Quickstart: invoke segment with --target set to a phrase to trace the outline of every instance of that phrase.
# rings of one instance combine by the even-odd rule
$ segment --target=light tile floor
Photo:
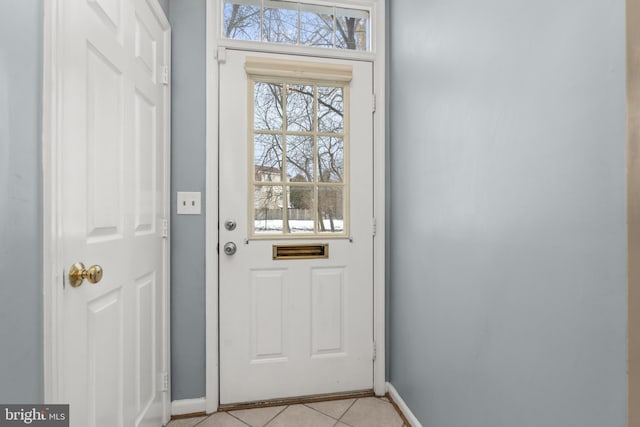
[[[340,400],[264,408],[232,411],[216,413],[206,417],[198,417],[171,421],[167,427],[299,427],[407,427],[393,406],[386,397],[367,397],[365,398]]]

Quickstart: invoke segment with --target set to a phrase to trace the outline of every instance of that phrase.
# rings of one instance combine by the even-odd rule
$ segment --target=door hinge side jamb
[[[168,218],[167,220],[166,218],[162,220],[162,238],[166,238],[165,239],[169,237],[169,225]]]
[[[162,81],[163,85],[169,85],[170,81],[170,73],[169,66],[167,65],[163,65],[162,68]]]
[[[162,372],[160,375],[160,382],[159,380],[160,386],[160,391],[164,392],[168,392],[169,390],[169,377],[168,372]]]

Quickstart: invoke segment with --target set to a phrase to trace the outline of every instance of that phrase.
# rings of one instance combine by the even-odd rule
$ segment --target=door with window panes
[[[373,382],[372,216],[373,208],[372,171],[372,63],[228,51],[225,62],[220,64],[220,367],[222,404],[247,402],[289,397],[371,389]]]

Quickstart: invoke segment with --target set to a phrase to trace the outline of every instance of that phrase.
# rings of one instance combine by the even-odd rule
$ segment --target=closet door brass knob
[[[94,284],[100,282],[103,276],[103,271],[102,267],[98,265],[94,265],[86,269],[83,263],[78,262],[73,264],[70,269],[68,275],[69,282],[70,286],[74,287],[79,287],[83,282],[86,278],[90,283]]]

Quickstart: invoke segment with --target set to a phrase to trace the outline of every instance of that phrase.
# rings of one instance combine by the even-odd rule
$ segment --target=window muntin
[[[348,218],[346,204],[348,193],[348,121],[345,115],[348,103],[348,85],[340,83],[282,80],[270,78],[251,78],[250,83],[250,104],[253,110],[250,137],[252,158],[250,214],[252,237],[270,236],[288,237],[297,236],[345,236],[348,229]]]
[[[224,0],[223,5],[223,21],[222,36],[227,39],[244,40],[292,45],[352,50],[368,52],[370,48],[370,14],[368,10],[344,8],[289,1],[259,0]]]

